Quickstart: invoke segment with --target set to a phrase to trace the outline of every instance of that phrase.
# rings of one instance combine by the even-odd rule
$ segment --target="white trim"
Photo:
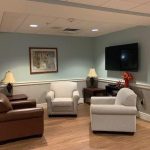
[[[138,82],[134,83],[130,83],[130,85],[136,87],[144,89],[146,89],[150,90],[150,84]],[[99,82],[110,83],[117,83],[115,82],[119,81],[123,79],[108,79],[110,78],[107,79],[103,78],[99,78]]]
[[[50,82],[63,81],[68,81],[81,82],[85,81],[85,79],[80,78],[78,79],[59,79],[51,80],[37,81],[27,81],[14,83],[13,86],[21,86],[34,85],[47,84],[52,83]]]
[[[108,83],[115,83],[120,79],[111,79],[99,78],[100,83],[101,82]]]
[[[132,85],[139,88],[146,89],[150,90],[150,84],[142,83],[138,82],[134,84],[130,84]]]
[[[138,111],[137,116],[138,117],[141,119],[145,120],[146,121],[150,121],[150,114],[147,114],[143,112]]]
[[[15,86],[22,86],[35,85],[48,84],[52,82],[61,81],[70,81],[81,82],[85,82],[85,79],[83,78],[80,78],[76,79],[57,79],[51,80],[35,81],[30,81],[18,82],[13,84],[15,88]],[[132,83],[129,85],[144,89],[146,89],[150,90],[150,84],[138,82],[134,83]],[[110,83],[116,83],[116,82],[121,80],[122,79],[118,79],[114,78],[116,79],[109,78],[105,79],[107,78],[99,78],[99,82]],[[6,85],[4,84],[5,85],[1,85],[1,87]]]

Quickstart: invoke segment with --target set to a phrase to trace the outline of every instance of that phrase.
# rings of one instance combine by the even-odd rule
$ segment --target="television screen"
[[[105,50],[105,69],[107,70],[130,71],[138,71],[138,43],[133,43],[131,44],[121,45],[106,47]]]

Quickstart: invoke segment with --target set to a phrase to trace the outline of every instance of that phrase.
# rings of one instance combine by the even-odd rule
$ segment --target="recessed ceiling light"
[[[100,30],[98,29],[93,29],[90,31],[94,32],[98,32]]]
[[[31,24],[30,27],[35,28],[37,28],[39,26],[35,24]]]

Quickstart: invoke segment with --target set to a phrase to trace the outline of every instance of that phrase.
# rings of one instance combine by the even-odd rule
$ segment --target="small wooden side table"
[[[122,87],[118,87],[115,85],[107,85],[106,88],[106,95],[109,96],[116,96],[118,92],[121,88],[124,88]]]
[[[18,94],[16,95],[8,96],[8,98],[10,101],[14,101],[27,100],[29,98],[24,94]]]
[[[106,94],[106,90],[101,88],[83,88],[83,93],[84,103],[88,103],[89,105],[92,96],[105,96]]]

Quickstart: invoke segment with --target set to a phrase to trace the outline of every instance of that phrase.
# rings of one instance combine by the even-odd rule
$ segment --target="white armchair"
[[[79,92],[77,90],[77,83],[68,81],[61,81],[57,82],[52,82],[50,86],[50,90],[47,94],[46,96],[47,106],[48,115],[64,115],[68,114],[73,115],[77,115],[78,104],[79,96]]]
[[[109,131],[128,132],[132,132],[132,133],[136,132],[136,111],[137,113],[136,105],[136,101],[137,95],[130,89],[126,88],[122,88],[118,93],[116,97],[92,97],[91,100],[90,112],[91,122],[91,127],[92,131]]]

